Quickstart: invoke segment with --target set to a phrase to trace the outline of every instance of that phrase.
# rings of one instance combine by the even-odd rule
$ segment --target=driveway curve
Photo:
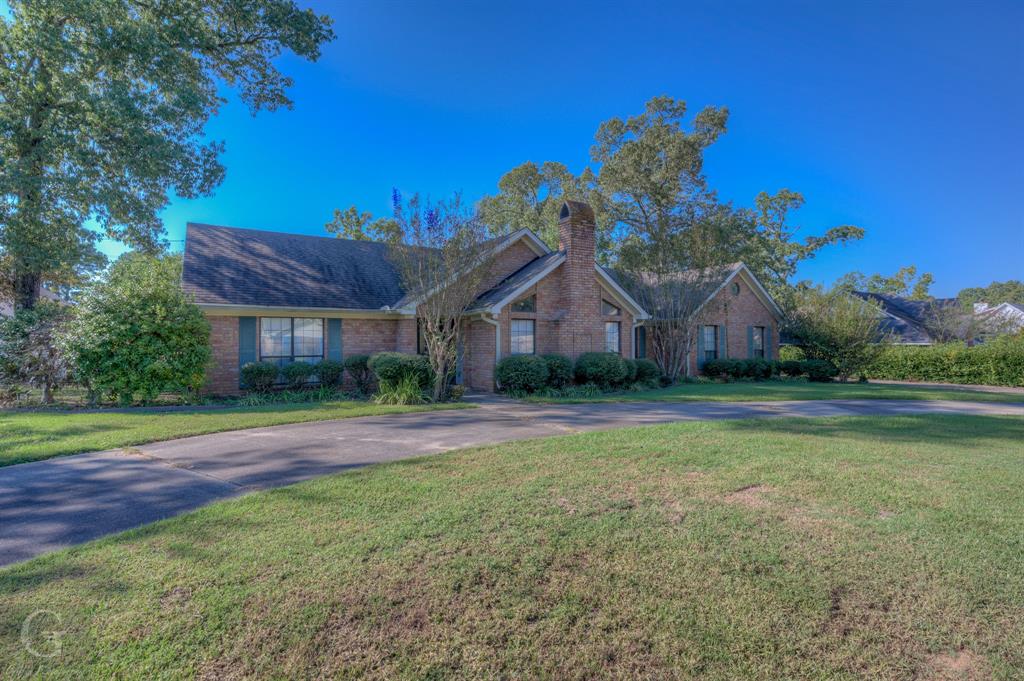
[[[677,421],[776,417],[804,417],[925,414],[1024,415],[1024,404],[981,402],[864,400],[765,402],[620,403],[532,405],[489,396],[477,398],[479,409],[431,412],[303,423],[197,436],[121,450],[76,455],[0,468],[0,566],[185,512],[213,501],[366,465],[466,447],[538,437]]]

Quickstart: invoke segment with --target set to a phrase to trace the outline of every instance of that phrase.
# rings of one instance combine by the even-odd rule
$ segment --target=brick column
[[[595,342],[595,324],[601,321],[601,296],[595,276],[595,259],[596,253],[594,212],[585,202],[566,201],[561,209],[559,223],[560,249],[566,253],[566,260],[562,267],[562,290],[565,314],[559,325],[560,352],[573,358],[584,352],[592,350]]]

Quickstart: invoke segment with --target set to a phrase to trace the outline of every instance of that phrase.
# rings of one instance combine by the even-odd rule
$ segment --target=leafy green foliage
[[[866,370],[867,377],[878,379],[1024,387],[1024,336],[1004,336],[982,344],[969,347],[963,343],[949,343],[930,346],[890,346],[883,351]]]
[[[831,361],[823,359],[809,359],[801,362],[801,367],[802,373],[806,374],[809,380],[813,382],[828,382],[840,374],[839,370]]]
[[[797,361],[806,359],[806,354],[800,346],[786,344],[788,345],[780,345],[778,352],[780,360],[795,360]]]
[[[169,191],[187,199],[208,194],[223,180],[224,170],[218,159],[225,145],[204,139],[204,126],[223,104],[223,92],[233,87],[252,112],[292,106],[285,92],[292,82],[273,63],[284,50],[314,61],[324,43],[334,38],[330,19],[299,8],[292,0],[257,0],[197,3],[192,0],[66,2],[58,0],[9,0],[9,14],[0,14],[0,159],[0,247],[21,308],[34,305],[38,285],[43,278],[67,279],[79,273],[80,265],[97,260],[96,239],[113,238],[143,250],[154,251],[162,244],[163,230],[159,214],[167,204]],[[84,227],[89,218],[98,221],[99,232]]]
[[[343,363],[345,370],[355,385],[357,392],[362,395],[366,395],[370,393],[372,386],[373,374],[369,366],[370,355],[362,354],[346,356]]]
[[[381,352],[371,356],[368,362],[368,367],[376,376],[379,382],[386,382],[392,386],[396,386],[410,376],[417,382],[421,389],[425,389],[433,383],[434,376],[427,358],[421,355],[415,355],[396,352]]]
[[[381,378],[377,393],[374,398],[375,403],[381,405],[415,405],[424,403],[428,401],[424,394],[422,385],[414,373],[408,373],[401,376],[398,380],[393,382],[387,379]]]
[[[784,376],[791,377],[798,377],[804,374],[803,362],[800,360],[788,359],[777,361],[778,373]]]
[[[322,387],[339,388],[342,384],[344,376],[345,366],[343,362],[331,360],[324,360],[315,365],[315,372]]]
[[[846,289],[838,287],[828,291],[818,288],[797,289],[788,300],[787,326],[791,334],[796,337],[808,358],[828,361],[837,369],[839,377],[844,380],[865,370],[885,347],[889,340],[881,331],[882,312],[875,304],[849,295]]]
[[[542,356],[547,364],[548,370],[548,385],[556,389],[564,387],[572,383],[573,377],[573,362],[568,357],[558,354],[547,354]]]
[[[122,403],[130,403],[137,397],[150,401],[162,392],[187,392],[199,390],[204,381],[206,367],[210,359],[209,325],[199,308],[188,299],[180,287],[181,256],[156,257],[129,252],[113,264],[106,279],[89,289],[80,301],[69,342],[76,356],[79,378],[94,390],[116,395]]]
[[[53,392],[68,380],[72,367],[73,359],[67,350],[63,331],[70,315],[68,310],[55,302],[43,301],[34,308],[18,310],[11,318],[0,317],[0,385],[8,392],[16,393],[22,385],[42,388],[44,404],[53,402]]]
[[[900,269],[891,277],[886,277],[880,274],[876,274],[869,276],[857,271],[846,274],[837,281],[836,285],[850,290],[863,291],[879,294],[885,294],[909,298],[913,300],[927,300],[931,298],[929,291],[930,287],[934,280],[934,276],[930,273],[923,273],[918,277],[916,266],[911,265]]]
[[[549,379],[549,366],[543,357],[532,355],[512,355],[501,358],[496,368],[496,378],[499,386],[506,391],[532,393],[546,386]]]
[[[985,302],[993,305],[997,305],[1006,302],[1024,305],[1024,281],[1016,280],[1011,280],[1004,282],[993,282],[989,286],[968,288],[961,290],[957,296],[961,303],[969,305],[979,302]]]
[[[240,372],[243,386],[247,389],[259,394],[264,394],[270,391],[274,386],[280,373],[280,369],[276,363],[263,361],[265,362],[250,362],[241,367]]]
[[[630,374],[625,359],[616,353],[596,352],[582,353],[577,359],[575,366],[575,374],[577,382],[583,384],[592,383],[603,389],[608,389],[621,386]]]
[[[634,360],[636,371],[636,380],[642,382],[655,382],[660,378],[661,374],[660,370],[655,362],[646,358]]]
[[[293,390],[297,390],[306,386],[310,381],[316,370],[315,365],[305,362],[292,362],[282,367],[281,373],[288,387]]]

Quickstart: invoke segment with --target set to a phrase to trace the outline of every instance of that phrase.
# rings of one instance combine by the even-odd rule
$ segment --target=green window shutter
[[[772,358],[771,352],[772,344],[772,326],[768,324],[765,328],[763,341],[764,347],[764,353],[765,359],[771,360]]]
[[[342,319],[338,318],[331,318],[327,320],[328,338],[327,359],[337,361],[341,361],[343,356],[342,353]]]
[[[728,355],[727,337],[726,326],[723,325],[719,327],[719,341],[720,349],[718,357],[721,359],[726,359]]]
[[[747,326],[747,337],[748,355],[748,359],[753,358],[753,326]]]
[[[257,317],[239,317],[239,329],[238,336],[239,348],[238,352],[239,362],[239,368],[249,363],[257,361]],[[240,378],[240,387],[245,387],[242,383]]]
[[[703,326],[698,326],[697,353],[696,363],[699,370],[704,366],[704,335]]]

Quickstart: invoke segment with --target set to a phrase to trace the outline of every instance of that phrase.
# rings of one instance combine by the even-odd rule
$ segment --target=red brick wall
[[[463,352],[463,384],[475,390],[490,391],[494,389],[495,348],[495,328],[492,324],[479,320],[475,320],[466,324],[464,329]]]
[[[738,276],[732,281],[739,284],[740,290],[738,294],[732,294],[732,282],[716,295],[707,306],[701,325],[717,325],[726,327],[727,358],[744,359],[748,358],[747,326],[758,326],[771,327],[771,336],[767,340],[766,347],[770,349],[770,358],[778,359],[778,343],[779,325],[771,310],[765,306],[753,291],[749,283],[742,276]],[[695,353],[690,359],[692,372],[697,373]]]
[[[396,333],[399,321],[388,319],[366,319],[344,318],[342,322],[342,349],[343,357],[359,354],[370,354],[386,350],[394,350],[396,342]]]
[[[204,392],[216,395],[239,394],[238,317],[207,316],[211,329],[210,337],[211,353],[211,364],[207,371]]]

